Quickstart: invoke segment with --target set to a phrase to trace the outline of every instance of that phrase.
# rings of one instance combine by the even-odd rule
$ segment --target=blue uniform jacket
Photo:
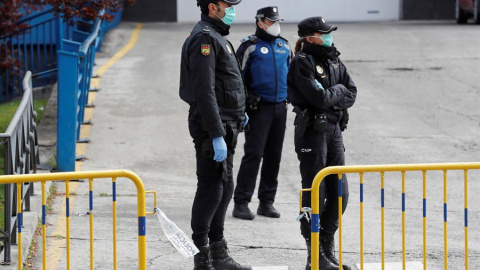
[[[287,41],[281,37],[279,37],[272,41],[266,41],[254,36],[249,36],[243,40],[237,51],[237,58],[239,59],[248,91],[256,95],[269,102],[277,103],[287,100],[287,76],[292,53],[289,45]]]

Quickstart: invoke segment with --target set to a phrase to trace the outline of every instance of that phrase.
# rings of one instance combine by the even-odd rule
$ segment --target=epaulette
[[[304,52],[300,51],[302,52],[298,52],[296,55],[296,57],[303,59],[307,57],[307,56]]]
[[[276,37],[279,38],[287,42],[288,44],[289,41],[285,38],[281,36]]]
[[[209,35],[210,33],[210,29],[208,25],[205,25],[202,31],[203,34],[205,35]]]
[[[254,35],[250,35],[252,36],[249,36],[245,38],[240,40],[243,43],[249,41],[253,42],[251,43],[256,43],[257,41],[257,37]]]

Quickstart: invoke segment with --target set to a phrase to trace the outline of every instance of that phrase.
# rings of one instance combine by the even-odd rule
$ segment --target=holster
[[[327,117],[326,113],[321,112],[323,113],[318,113],[314,114],[313,123],[313,127],[315,131],[322,132],[327,126]]]
[[[310,122],[310,115],[307,109],[302,110],[299,106],[294,106],[293,112],[297,113],[296,114],[296,117],[294,123],[294,124],[296,128],[295,132],[296,132],[298,136],[303,137],[305,133],[306,129]]]
[[[259,109],[261,98],[253,93],[254,92],[249,92],[246,104],[247,113],[252,114],[256,113]]]
[[[341,131],[343,132],[347,127],[349,120],[349,114],[347,109],[344,109],[343,111],[343,115],[339,123]]]
[[[234,121],[228,121],[223,124],[226,133],[225,137],[225,141],[227,145],[228,148],[231,149],[232,153],[234,153],[236,148],[238,135],[241,131],[243,127],[243,125]]]
[[[202,143],[202,155],[207,158],[212,158],[213,160],[214,155],[214,151],[212,139],[205,139]],[[226,182],[228,180],[228,176],[227,161],[225,160],[221,162],[216,162],[215,167],[217,169],[221,169],[222,171],[222,181]],[[228,148],[228,144],[227,142],[227,146]]]

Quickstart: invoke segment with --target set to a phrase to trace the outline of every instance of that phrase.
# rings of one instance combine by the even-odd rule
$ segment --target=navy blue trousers
[[[320,132],[316,131],[309,126],[302,138],[295,131],[295,148],[300,164],[300,171],[302,179],[302,188],[311,188],[314,178],[319,171],[328,166],[341,166],[345,164],[344,147],[342,134],[338,123],[334,123],[328,122],[327,126],[324,131]],[[338,194],[339,188],[338,179],[338,175],[329,175],[321,182],[320,189],[320,234],[326,236],[333,236],[338,228]],[[343,195],[342,208],[343,213],[347,207],[349,194],[347,177],[343,174],[342,183],[342,193]],[[310,239],[311,231],[311,223],[305,218],[301,218],[301,234],[306,239]],[[303,207],[311,207],[311,196],[310,192],[303,193],[302,203]]]
[[[224,222],[227,209],[232,197],[234,187],[232,170],[233,166],[233,151],[229,146],[227,160],[227,180],[222,179],[223,170],[221,164],[213,160],[213,156],[206,157],[202,148],[204,140],[209,140],[208,133],[202,129],[201,124],[192,120],[189,123],[189,129],[195,145],[196,155],[196,160],[197,188],[192,208],[191,228],[193,232],[192,237],[194,244],[198,247],[206,246],[210,243],[220,241],[224,238]]]
[[[249,203],[253,195],[260,166],[263,158],[258,194],[258,197],[261,202],[274,202],[278,184],[278,177],[286,125],[287,110],[285,102],[277,103],[270,103],[264,102],[259,106],[259,110],[253,114],[249,115],[250,119],[249,121],[250,129],[245,132],[244,155],[242,159],[237,178],[237,183],[234,194],[234,200],[235,204]]]

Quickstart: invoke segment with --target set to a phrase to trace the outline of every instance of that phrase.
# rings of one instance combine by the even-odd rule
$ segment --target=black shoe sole
[[[254,216],[247,216],[249,217],[241,215],[240,215],[234,212],[232,214],[233,217],[238,218],[244,220],[252,220],[256,217]]]
[[[277,215],[272,215],[266,214],[266,213],[261,211],[257,211],[257,215],[261,215],[266,217],[275,218],[280,218],[280,213],[277,217]]]

